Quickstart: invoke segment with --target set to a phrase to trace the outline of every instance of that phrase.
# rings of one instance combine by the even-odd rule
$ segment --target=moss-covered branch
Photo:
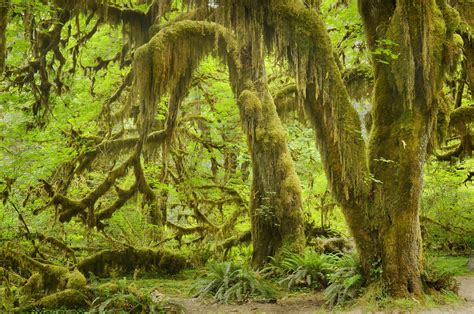
[[[224,250],[224,254],[227,254],[230,249],[236,246],[250,243],[252,239],[252,235],[250,230],[243,232],[235,236],[233,236],[227,239],[218,245],[219,249]]]
[[[173,94],[177,100],[183,98],[188,91],[187,87],[190,83],[192,74],[203,58],[212,52],[217,50],[218,54],[226,61],[229,66],[231,74],[238,68],[237,45],[231,33],[223,27],[215,23],[195,21],[180,21],[161,30],[148,43],[137,50],[133,64],[134,78],[132,98],[138,100],[140,111],[139,123],[141,135],[150,133],[156,105],[164,95]]]
[[[124,177],[127,173],[129,168],[133,166],[136,168],[136,163],[139,162],[140,151],[140,146],[137,146],[131,156],[119,166],[111,170],[103,181],[93,190],[79,200],[75,200],[55,191],[52,185],[44,181],[44,188],[51,198],[51,204],[56,206],[60,205],[61,209],[59,212],[59,221],[64,222],[68,222],[74,217],[79,215],[91,228],[98,224],[97,218],[101,219],[108,218],[115,210],[124,205],[127,200],[130,199],[140,186],[137,183],[127,191],[116,188],[117,193],[119,197],[117,201],[109,207],[99,213],[94,213],[94,207],[99,198],[106,194],[116,183],[119,178]],[[136,175],[136,181],[142,183],[143,180],[139,176],[139,172]]]
[[[472,106],[463,106],[458,108],[451,112],[450,117],[450,126],[456,127],[462,124],[466,124],[469,123],[474,122],[474,105],[470,105]]]
[[[145,271],[156,271],[171,274],[177,273],[186,267],[186,260],[183,256],[165,251],[160,250],[140,249],[130,247],[120,250],[104,250],[98,253],[84,259],[78,263],[77,268],[83,273],[87,275],[91,273],[100,276],[107,276],[111,270],[119,270],[125,273],[132,273],[135,269],[139,268]]]
[[[72,259],[75,264],[77,262],[74,250],[73,250],[63,242],[55,238],[48,236],[43,235],[45,234],[39,233],[35,233],[30,236],[39,239],[41,242],[50,244],[52,246],[62,251],[67,255],[69,255]]]
[[[316,12],[309,10],[300,2],[295,3],[291,1],[276,0],[271,2],[272,18],[271,23],[275,30],[274,44],[282,58],[287,58],[295,76],[298,90],[298,96],[304,101],[306,110],[316,131],[317,141],[332,192],[338,201],[357,211],[358,203],[360,199],[368,195],[368,166],[365,145],[361,132],[361,128],[358,114],[352,106],[334,56],[332,46],[324,24]],[[364,219],[360,217],[358,225],[363,224]]]
[[[22,289],[24,293],[29,294],[37,293],[43,291],[47,292],[47,293],[60,291],[67,288],[82,289],[86,286],[86,279],[78,270],[69,271],[66,267],[55,265],[42,263],[20,252],[15,252],[8,246],[4,252],[5,256],[14,260],[19,264],[20,269],[31,273],[32,275]]]

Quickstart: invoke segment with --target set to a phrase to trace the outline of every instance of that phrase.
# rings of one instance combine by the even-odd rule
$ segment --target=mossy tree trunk
[[[374,56],[373,61],[375,81],[373,111],[373,124],[367,152],[360,131],[360,122],[350,102],[338,69],[326,28],[317,14],[306,9],[301,1],[275,0],[271,2],[272,21],[277,33],[284,34],[277,38],[279,54],[288,57],[296,76],[300,96],[304,98],[306,109],[315,127],[318,144],[332,193],[342,207],[349,226],[355,239],[367,280],[372,280],[374,274],[382,270],[383,281],[389,293],[394,296],[421,295],[423,287],[421,278],[422,264],[422,251],[419,218],[419,210],[423,179],[423,167],[437,109],[435,100],[442,87],[444,72],[444,62],[457,22],[456,13],[444,1],[424,0],[399,0],[395,1],[359,0],[359,7],[363,20],[370,50],[374,50],[382,44],[393,52],[382,56]]]
[[[465,0],[453,1],[453,3],[460,14],[464,23],[466,23],[469,27],[464,29],[461,33],[463,41],[464,65],[466,73],[466,79],[472,96],[474,93],[474,2]],[[473,144],[473,136],[471,133],[469,125],[473,120],[467,119],[464,123],[458,123],[456,128],[461,137],[461,143],[462,153],[468,156],[472,156]],[[460,100],[459,104],[461,104]]]
[[[264,264],[269,256],[280,256],[287,251],[301,253],[305,244],[301,189],[300,182],[295,169],[294,162],[289,152],[285,131],[276,110],[274,102],[267,85],[263,61],[252,62],[252,56],[259,55],[250,51],[256,47],[248,46],[241,50],[241,74],[240,95],[238,101],[241,118],[247,137],[249,150],[251,155],[253,175],[250,210],[252,229],[253,254],[252,261],[253,265],[258,267]]]
[[[154,116],[154,106],[162,95],[169,93],[176,95],[177,101],[171,102],[178,105],[186,93],[194,71],[202,59],[213,51],[217,51],[218,55],[227,62],[232,87],[238,99],[243,125],[248,137],[248,145],[252,154],[253,168],[253,181],[251,201],[252,233],[254,248],[253,263],[258,266],[264,263],[268,256],[278,255],[284,250],[301,252],[304,246],[304,231],[300,184],[287,146],[286,135],[278,116],[272,98],[269,93],[264,72],[263,54],[252,51],[257,46],[252,45],[240,50],[232,34],[221,25],[209,22],[181,21],[161,30],[151,41],[137,50],[134,63],[136,95],[140,101],[141,115],[141,129],[143,134],[147,134]],[[178,110],[169,110],[175,114]]]
[[[369,157],[370,171],[373,176],[372,190],[369,196],[368,211],[371,229],[376,233],[375,241],[383,272],[383,276],[393,297],[405,296],[412,293],[421,296],[423,289],[421,275],[423,264],[419,210],[423,184],[423,168],[437,110],[435,99],[442,88],[444,71],[443,66],[443,59],[445,52],[442,39],[448,35],[451,30],[446,28],[444,17],[456,19],[452,9],[441,1],[439,7],[433,0],[421,0],[413,1],[401,0],[382,5],[373,0],[359,0],[359,6],[364,23],[370,49],[375,51],[385,40],[393,51],[385,57],[374,56],[373,60],[375,80],[372,117],[373,123],[369,146]]]
[[[467,80],[472,94],[474,95],[474,32],[474,2],[467,0],[451,0],[450,2],[457,10],[461,16],[463,22],[467,24],[470,27],[468,28],[463,27],[462,36],[463,42],[463,49],[465,60],[464,60],[466,68]]]
[[[8,15],[10,7],[10,0],[4,0],[0,2],[0,74],[2,74],[5,66],[6,56],[7,58],[7,54],[6,47],[7,49],[6,34],[6,29],[8,21]]]

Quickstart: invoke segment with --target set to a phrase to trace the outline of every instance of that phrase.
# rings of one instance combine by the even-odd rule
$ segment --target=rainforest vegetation
[[[0,0],[0,311],[58,310],[148,312],[225,312],[218,304],[230,304],[245,312],[250,301],[277,307],[292,297],[296,306],[285,310],[328,311],[335,307],[413,308],[459,302],[457,275],[472,276],[474,261],[469,257],[474,246],[474,134],[474,2],[467,0]]]

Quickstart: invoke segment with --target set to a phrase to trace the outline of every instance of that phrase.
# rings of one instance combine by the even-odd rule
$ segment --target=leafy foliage
[[[452,265],[445,263],[439,263],[437,257],[428,256],[426,264],[424,270],[423,277],[424,283],[430,288],[434,289],[438,291],[448,291],[457,292],[459,287],[457,281],[453,276],[460,270],[456,265]]]
[[[432,163],[427,165],[426,170],[426,180],[422,202],[422,212],[421,221],[423,225],[424,237],[425,246],[430,250],[435,251],[443,251],[447,253],[468,253],[474,246],[474,227],[472,218],[474,214],[474,199],[472,196],[472,182],[463,183],[467,176],[468,172],[474,168],[473,159],[452,164],[440,163]]]
[[[280,278],[279,284],[285,286],[289,289],[299,288],[304,287],[313,289],[324,288],[327,284],[328,276],[333,270],[337,257],[330,255],[326,255],[315,252],[311,250],[306,250],[303,255],[295,254],[288,254],[279,262],[275,259],[272,258],[270,265],[265,267],[261,272],[267,276],[272,276]]]
[[[236,264],[232,262],[224,262],[209,265],[209,271],[207,275],[196,282],[191,291],[194,296],[202,298],[212,296],[214,300],[221,303],[242,302],[252,299],[261,299],[270,300],[276,298],[276,292],[273,287],[263,280],[259,274],[252,270],[247,266]]]
[[[357,297],[361,293],[364,283],[364,279],[359,261],[357,255],[353,254],[346,254],[336,260],[334,266],[335,272],[329,275],[329,285],[324,292],[327,302],[330,306],[343,305]]]

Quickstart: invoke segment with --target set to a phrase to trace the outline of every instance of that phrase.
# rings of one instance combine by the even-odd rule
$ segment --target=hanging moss
[[[295,170],[293,161],[287,147],[286,134],[278,117],[273,100],[267,89],[263,89],[262,94],[259,98],[256,93],[245,89],[240,95],[238,101],[242,123],[248,138],[249,151],[251,152],[253,167],[253,179],[251,205],[252,237],[254,249],[253,258],[254,265],[259,266],[266,262],[267,256],[273,256],[280,257],[284,251],[301,252],[304,247],[304,228],[302,212],[301,186]]]
[[[435,130],[437,135],[432,137],[433,140],[432,145],[433,148],[439,148],[440,146],[445,140],[447,136],[449,123],[449,117],[452,110],[450,105],[448,101],[444,95],[440,95],[437,100],[438,114],[437,114]]]
[[[194,71],[202,59],[213,51],[217,51],[222,58],[227,61],[231,73],[236,71],[238,64],[236,56],[237,50],[237,45],[231,34],[223,27],[215,23],[196,21],[179,21],[162,30],[136,52],[133,65],[134,73],[134,92],[131,97],[139,102],[140,111],[139,124],[142,135],[148,133],[154,118],[155,106],[164,95],[173,94],[178,103],[186,94]]]
[[[99,17],[99,21],[115,26],[122,25],[126,28],[128,28],[127,33],[133,44],[138,46],[148,41],[149,37],[149,30],[157,18],[167,12],[170,8],[163,0],[157,1],[145,12],[140,10],[117,6],[113,1],[107,0],[80,0],[76,1],[58,0],[54,0],[55,6],[63,9],[69,13],[70,18],[82,13],[88,14],[92,13]]]
[[[273,94],[274,101],[277,111],[278,115],[283,121],[290,117],[296,117],[301,123],[305,124],[307,123],[307,119],[305,115],[304,108],[301,103],[298,99],[297,95],[298,91],[295,84],[290,84],[285,86]]]
[[[316,12],[308,10],[298,2],[290,3],[286,1],[271,1],[270,25],[275,28],[274,36],[271,42],[281,57],[288,60],[296,81],[299,101],[303,101],[307,112],[315,127],[319,145],[329,182],[336,197],[341,202],[353,201],[366,194],[367,162],[365,155],[365,147],[360,130],[360,123],[357,113],[349,101],[339,69],[335,60],[330,41],[324,25]]]

